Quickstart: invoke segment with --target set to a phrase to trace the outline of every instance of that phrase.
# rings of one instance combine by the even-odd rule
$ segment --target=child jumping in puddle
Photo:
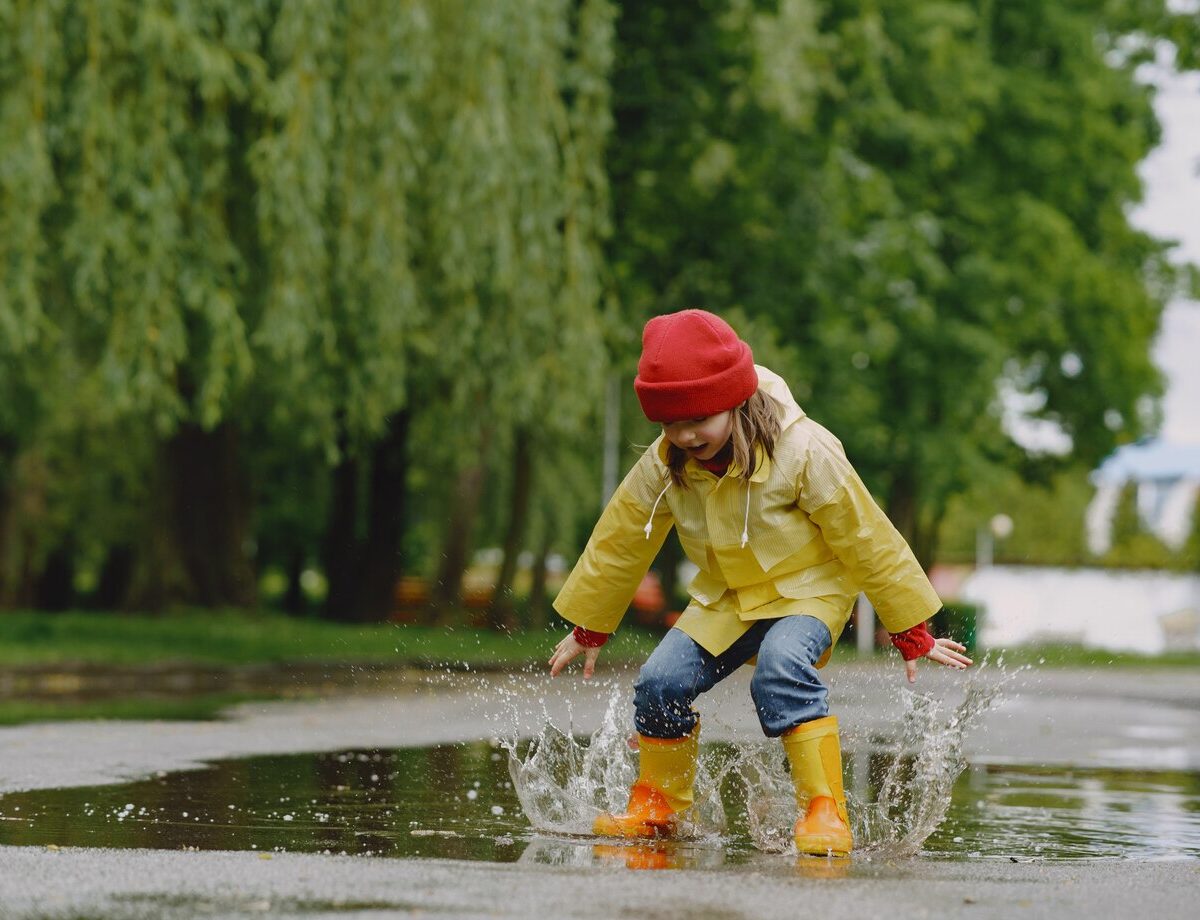
[[[704,310],[687,310],[651,319],[645,326],[635,389],[645,415],[664,430],[626,476],[597,523],[585,550],[553,605],[575,628],[556,647],[548,663],[555,676],[574,658],[584,655],[584,677],[591,677],[601,646],[614,631],[672,525],[698,573],[689,586],[691,602],[640,670],[633,696],[641,766],[625,813],[598,816],[593,831],[606,836],[645,837],[669,835],[692,802],[700,730],[694,700],[757,655],[750,691],[764,734],[783,739],[800,813],[793,832],[799,853],[848,856],[853,846],[844,792],[837,720],[828,711],[827,690],[818,673],[848,620],[858,591],[864,590],[904,658],[910,683],[921,656],[957,670],[972,664],[961,643],[931,636],[924,624],[942,605],[911,550],[871,497],[834,436],[803,413],[780,376],[754,363],[750,348],[724,320]]]

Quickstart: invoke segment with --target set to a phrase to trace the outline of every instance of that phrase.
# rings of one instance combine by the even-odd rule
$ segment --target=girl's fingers
[[[594,673],[594,667],[600,651],[599,647],[586,649],[583,673],[585,679],[592,677]]]
[[[578,651],[567,652],[563,651],[556,654],[551,662],[551,676],[557,676],[562,670],[578,653]]]
[[[917,668],[917,664],[915,659],[905,661],[905,667],[907,679],[910,684],[916,682]]]
[[[972,660],[954,652],[948,652],[940,648],[935,648],[929,652],[926,657],[931,660],[956,669],[964,669],[972,663]]]

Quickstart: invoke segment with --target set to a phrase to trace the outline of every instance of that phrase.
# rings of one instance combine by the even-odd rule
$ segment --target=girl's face
[[[665,435],[669,442],[687,453],[689,457],[699,460],[712,460],[725,446],[731,437],[733,425],[733,410],[726,410],[721,413],[701,418],[664,423],[662,427]]]

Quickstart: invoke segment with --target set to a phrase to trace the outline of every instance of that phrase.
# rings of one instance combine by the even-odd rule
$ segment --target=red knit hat
[[[643,334],[643,348],[634,385],[644,413],[651,421],[666,422],[709,416],[738,406],[757,391],[758,381],[750,348],[723,319],[707,311],[690,309],[653,318],[647,322]]]

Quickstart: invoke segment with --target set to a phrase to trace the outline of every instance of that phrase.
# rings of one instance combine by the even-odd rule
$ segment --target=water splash
[[[966,681],[964,698],[955,705],[931,694],[902,689],[902,714],[885,737],[860,738],[847,732],[844,771],[857,854],[885,858],[914,855],[945,818],[955,782],[967,765],[962,749],[967,732],[1003,700],[1002,688],[1022,669],[989,668],[986,658]],[[508,756],[509,773],[524,813],[536,830],[549,834],[587,835],[597,814],[623,810],[638,768],[635,747],[630,741],[628,688],[612,685],[600,729],[583,738],[546,720],[533,738],[519,739],[515,732],[500,741]],[[793,853],[792,828],[798,810],[782,746],[775,740],[701,744],[696,784],[697,800],[680,829],[681,836],[720,846],[746,845],[767,853]]]
[[[931,695],[905,690],[903,714],[895,737],[882,751],[884,767],[875,793],[869,800],[854,802],[856,833],[865,843],[864,850],[884,856],[910,856],[915,854],[943,820],[950,805],[954,783],[968,765],[962,749],[966,731],[1002,700],[1002,688],[1007,681],[985,684],[974,678],[967,686],[964,699],[952,709],[943,701]]]
[[[523,810],[537,830],[563,834],[590,834],[594,818],[601,813],[624,810],[630,787],[637,777],[637,760],[628,729],[628,702],[621,687],[611,687],[601,727],[584,740],[547,722],[535,737],[525,742],[513,736],[500,740],[507,753],[510,776]],[[727,825],[719,792],[724,773],[722,757],[706,752],[698,766],[696,787],[700,794],[679,832],[684,838],[720,835]]]

